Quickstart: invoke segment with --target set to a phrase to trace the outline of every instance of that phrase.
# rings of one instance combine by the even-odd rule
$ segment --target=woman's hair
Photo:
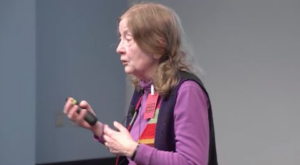
[[[188,53],[187,45],[185,45],[184,34],[179,17],[177,15],[173,10],[161,4],[147,2],[135,4],[131,7],[119,18],[119,22],[126,17],[128,27],[133,36],[133,38],[142,51],[153,55],[160,56],[159,65],[152,78],[155,89],[161,96],[166,97],[168,96],[171,90],[179,81],[179,71],[183,71],[192,72],[193,66],[188,62],[187,57]],[[137,90],[141,89],[138,78],[132,75],[129,75],[130,80]]]

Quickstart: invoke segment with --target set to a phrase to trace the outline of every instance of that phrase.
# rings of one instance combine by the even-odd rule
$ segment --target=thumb
[[[115,120],[113,124],[115,127],[116,128],[121,132],[127,131],[127,130],[123,125],[116,121]]]
[[[79,106],[84,109],[92,110],[92,109],[88,102],[84,100],[82,100],[81,102],[80,100]]]
[[[86,109],[94,115],[96,116],[96,115],[92,108],[87,101],[83,100],[81,101],[80,101],[79,105],[82,109]]]

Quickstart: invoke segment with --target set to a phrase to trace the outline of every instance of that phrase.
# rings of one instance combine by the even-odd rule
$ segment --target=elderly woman
[[[179,18],[174,11],[163,5],[155,3],[140,3],[132,6],[119,18],[119,33],[120,41],[116,51],[120,55],[120,59],[124,67],[125,72],[129,75],[131,81],[135,88],[130,105],[131,109],[128,114],[126,127],[117,122],[113,123],[117,130],[116,131],[105,124],[98,121],[93,125],[88,124],[84,119],[87,111],[95,115],[91,106],[85,101],[81,101],[79,105],[82,109],[79,113],[76,113],[78,106],[72,104],[73,97],[68,99],[63,110],[71,120],[84,128],[91,130],[97,140],[108,148],[112,154],[117,155],[117,159],[116,164],[123,165],[127,164],[134,165],[217,165],[217,159],[212,112],[210,101],[208,94],[200,80],[193,71],[192,65],[187,62],[187,54],[183,38],[183,32]]]

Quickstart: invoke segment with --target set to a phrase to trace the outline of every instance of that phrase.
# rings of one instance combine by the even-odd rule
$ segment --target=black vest
[[[207,97],[208,101],[208,107],[209,129],[210,127],[209,134],[209,154],[208,165],[218,165],[217,156],[215,137],[213,117],[211,103],[208,94],[201,81],[198,77],[193,74],[186,72],[179,72],[180,77],[180,81],[176,87],[172,89],[170,94],[167,98],[163,99],[161,105],[157,123],[154,147],[159,150],[168,151],[176,151],[175,144],[174,118],[174,115],[169,115],[174,113],[174,109],[177,97],[177,93],[180,86],[183,82],[187,80],[191,80],[197,82],[202,89],[205,93]],[[142,92],[134,91],[134,93],[131,101],[130,108],[127,119],[127,123],[126,126],[128,126],[132,118],[132,108],[134,108],[142,94]],[[127,165],[128,161],[126,157],[121,156],[118,162],[121,163],[118,165]]]

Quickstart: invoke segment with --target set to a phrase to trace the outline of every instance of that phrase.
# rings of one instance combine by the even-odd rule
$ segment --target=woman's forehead
[[[127,20],[126,19],[122,19],[119,24],[119,33],[121,33],[125,35],[128,33],[130,33],[130,32],[127,25]]]

